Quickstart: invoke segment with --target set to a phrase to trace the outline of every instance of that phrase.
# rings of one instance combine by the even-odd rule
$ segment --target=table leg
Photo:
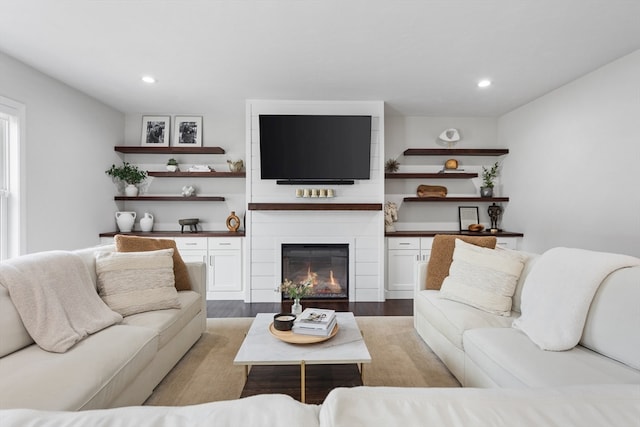
[[[305,361],[301,361],[301,366],[300,364],[301,369],[300,373],[301,383],[300,388],[301,386],[301,402],[304,403],[306,402],[306,377],[305,379],[306,372],[305,365]]]

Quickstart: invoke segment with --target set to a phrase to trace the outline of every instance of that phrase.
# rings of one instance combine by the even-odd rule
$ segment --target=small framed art
[[[170,116],[143,116],[142,125],[141,146],[152,146],[156,147],[169,146],[170,126]]]
[[[173,145],[180,147],[202,147],[202,116],[178,116],[175,118],[174,129],[174,134]]]
[[[479,223],[479,210],[477,206],[459,206],[459,223],[460,231],[468,231],[470,225]]]

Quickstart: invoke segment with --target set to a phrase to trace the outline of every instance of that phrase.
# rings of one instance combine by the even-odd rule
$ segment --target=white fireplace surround
[[[384,301],[384,219],[382,210],[325,210],[320,206],[311,210],[282,209],[272,210],[250,209],[251,204],[373,204],[382,206],[384,202],[384,103],[380,101],[291,101],[248,100],[247,104],[246,127],[247,179],[246,252],[245,275],[247,284],[245,298],[246,302],[280,302],[281,294],[276,291],[282,277],[281,251],[283,243],[328,243],[349,244],[349,301]],[[371,163],[370,180],[356,180],[355,185],[331,185],[335,192],[335,198],[296,198],[297,186],[277,185],[275,180],[261,180],[260,173],[259,114],[372,115]],[[312,185],[304,187],[320,188],[325,186]]]
[[[344,244],[348,245],[348,289],[348,294],[351,295],[355,292],[355,239],[335,238],[327,238],[315,237],[312,239],[307,239],[300,237],[287,237],[280,239],[276,239],[276,248],[274,248],[274,253],[278,253],[274,261],[276,268],[276,277],[282,278],[282,244]]]

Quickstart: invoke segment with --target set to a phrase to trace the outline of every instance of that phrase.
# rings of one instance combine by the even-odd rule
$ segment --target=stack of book
[[[337,321],[334,310],[314,308],[306,308],[295,320],[292,328],[292,332],[297,334],[323,336],[329,336],[336,325]]]

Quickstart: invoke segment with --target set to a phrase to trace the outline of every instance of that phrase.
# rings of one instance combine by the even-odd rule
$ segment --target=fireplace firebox
[[[282,281],[288,279],[296,284],[308,280],[312,283],[312,290],[304,299],[321,299],[348,300],[349,278],[349,244],[308,244],[282,244],[281,252],[282,264]],[[290,298],[287,294],[283,292],[283,298]]]

